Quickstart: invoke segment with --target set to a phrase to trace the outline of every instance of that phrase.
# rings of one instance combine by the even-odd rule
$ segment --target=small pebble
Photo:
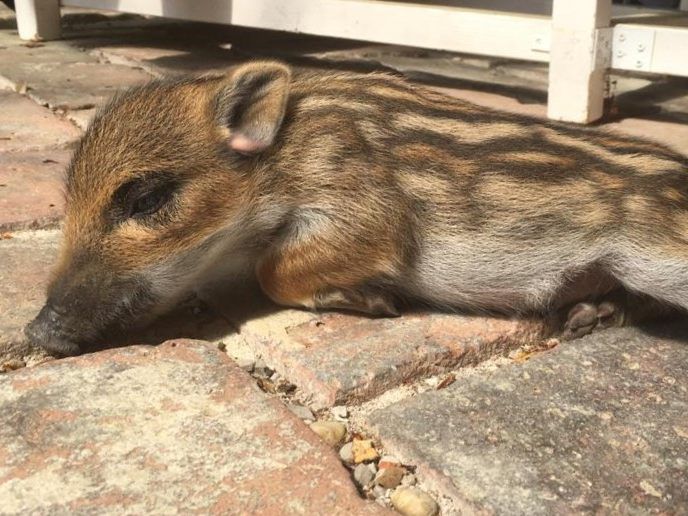
[[[354,461],[357,464],[370,461],[377,459],[379,455],[373,445],[372,440],[367,440],[353,439],[352,450]]]
[[[316,421],[310,424],[310,428],[317,434],[327,443],[331,446],[335,447],[340,445],[344,439],[346,434],[346,427],[342,423],[331,421]]]
[[[258,386],[265,392],[272,394],[276,394],[277,390],[276,385],[268,379],[259,377],[256,380]]]
[[[347,464],[353,464],[354,460],[352,448],[352,442],[348,442],[342,446],[339,452],[340,459]]]
[[[375,485],[372,491],[375,497],[378,498],[385,498],[387,494],[387,489],[384,488],[378,485]]]
[[[303,420],[310,421],[314,421],[315,418],[312,412],[308,407],[301,405],[290,404],[288,407],[290,411],[298,417]]]
[[[221,341],[217,343],[217,347],[219,351],[226,352],[226,344],[223,342]]]
[[[378,485],[388,489],[395,488],[400,484],[406,470],[401,466],[395,464],[382,468],[381,466],[375,477],[375,483]]]
[[[277,391],[283,393],[290,394],[297,390],[297,386],[293,384],[289,382],[282,380],[277,385]]]
[[[265,378],[270,378],[274,372],[271,368],[270,369],[262,359],[257,359],[259,360],[255,361],[253,370],[254,374],[258,375]]]
[[[379,467],[381,468],[388,467],[392,465],[402,465],[401,461],[397,458],[393,456],[389,455],[385,455],[380,458],[379,463]]]
[[[640,486],[641,488],[647,495],[655,497],[660,498],[662,497],[662,493],[655,488],[649,481],[645,480],[644,480],[640,482]]]
[[[391,502],[394,508],[404,516],[434,516],[438,514],[439,508],[436,502],[426,493],[414,487],[398,487],[390,496]]]
[[[367,464],[367,466],[371,471],[374,475],[375,474],[378,472],[378,468],[376,464],[373,462],[371,462]]]
[[[255,361],[251,359],[243,358],[239,358],[235,360],[237,364],[240,368],[249,373],[252,373],[254,369],[255,363]]]
[[[334,418],[340,420],[346,420],[348,417],[348,410],[346,406],[336,406],[331,408],[331,412]]]
[[[358,464],[354,470],[353,475],[355,482],[362,488],[366,488],[370,486],[374,478],[374,474],[367,465],[363,464]]]

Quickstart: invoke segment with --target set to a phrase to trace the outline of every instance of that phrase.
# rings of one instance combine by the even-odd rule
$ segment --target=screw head
[[[638,68],[639,69],[643,67],[643,62],[639,60],[637,60],[635,65],[637,69]]]
[[[639,44],[637,48],[638,52],[643,52],[645,50],[645,46],[643,44]]]
[[[619,34],[619,38],[618,36],[619,41],[625,41],[626,37],[625,38],[625,34]]]

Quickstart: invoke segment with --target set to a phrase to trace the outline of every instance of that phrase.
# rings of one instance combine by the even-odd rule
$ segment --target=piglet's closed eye
[[[288,97],[291,74],[286,66],[273,62],[255,62],[240,67],[228,75],[221,86],[215,100],[216,120],[220,125],[228,130],[228,146],[240,154],[252,155],[260,152],[272,145],[283,121]]]

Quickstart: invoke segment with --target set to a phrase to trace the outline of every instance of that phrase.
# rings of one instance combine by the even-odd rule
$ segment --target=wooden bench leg
[[[607,71],[611,56],[611,45],[608,38],[604,38],[604,29],[610,26],[612,0],[554,0],[553,4],[548,97],[548,117],[552,119],[582,123],[592,122],[602,116],[607,77]]]
[[[39,40],[48,40],[60,38],[61,33],[59,0],[15,0],[16,15],[19,35],[21,39],[34,41]]]

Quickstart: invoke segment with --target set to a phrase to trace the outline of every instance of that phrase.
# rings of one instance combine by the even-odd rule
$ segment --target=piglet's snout
[[[78,354],[80,350],[78,345],[67,338],[63,335],[62,323],[63,317],[58,309],[52,303],[47,302],[36,317],[25,329],[25,333],[28,338],[33,344],[41,347],[52,354],[61,355],[65,356]]]

